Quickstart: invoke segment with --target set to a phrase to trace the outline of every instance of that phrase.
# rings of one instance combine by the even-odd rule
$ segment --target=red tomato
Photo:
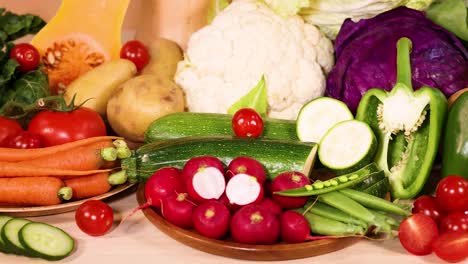
[[[133,40],[126,43],[125,43],[120,52],[120,57],[123,59],[127,59],[133,62],[135,65],[138,71],[140,71],[146,66],[149,61],[149,54],[148,50],[144,44],[139,41],[135,40]]]
[[[0,117],[0,147],[8,147],[10,139],[16,136],[22,132],[23,130],[20,124],[15,120],[2,117]]]
[[[418,198],[414,201],[413,206],[412,212],[413,214],[418,213],[422,213],[430,217],[437,223],[441,222],[440,221],[446,214],[439,205],[434,197],[429,195],[423,195]]]
[[[399,234],[398,234],[400,242],[405,249],[409,252],[415,255],[425,255],[430,254],[432,250],[431,245],[433,241],[438,235],[438,229],[436,224],[434,220],[428,216],[421,213],[417,213],[410,216],[401,222],[399,229]]]
[[[15,59],[19,64],[19,70],[22,72],[28,72],[37,69],[39,65],[40,61],[40,54],[38,50],[32,45],[27,43],[21,43],[14,46],[11,50],[9,55],[11,59]]]
[[[442,219],[439,225],[440,229],[440,232],[443,233],[449,231],[468,231],[468,215],[463,212],[451,212],[446,216]]]
[[[235,113],[232,119],[232,127],[236,136],[241,137],[258,137],[262,135],[264,127],[263,121],[261,117],[254,109],[250,108],[242,108]]]
[[[12,148],[24,149],[39,148],[42,146],[40,136],[27,131],[22,131],[20,134],[15,137],[11,138],[9,142],[9,147]]]
[[[105,203],[99,200],[90,200],[85,202],[79,206],[75,213],[75,219],[76,223],[81,230],[87,234],[93,236],[99,236],[103,235],[108,232],[111,228],[113,224],[113,212],[111,207]]]
[[[440,258],[448,262],[460,262],[468,258],[468,232],[455,232],[451,231],[442,234],[433,241],[432,248],[435,254]]]
[[[460,176],[448,176],[440,181],[436,189],[436,193],[435,197],[440,206],[446,211],[450,212],[455,211],[468,211],[468,180],[466,180]]]
[[[40,135],[44,147],[58,145],[86,138],[106,135],[106,127],[104,122],[100,115],[95,111],[84,107],[81,107],[73,111],[67,112],[43,111],[36,115],[31,121],[28,128],[30,132]]]

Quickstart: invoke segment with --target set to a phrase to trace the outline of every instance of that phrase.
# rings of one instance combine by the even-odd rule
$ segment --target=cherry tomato
[[[148,50],[145,45],[141,42],[137,40],[131,40],[124,44],[124,45],[121,49],[120,53],[120,57],[123,59],[127,59],[133,62],[135,65],[138,71],[140,71],[146,66],[149,61],[149,54]]]
[[[460,176],[449,176],[442,179],[437,186],[435,195],[436,199],[439,204],[444,210],[448,212],[457,211],[468,211],[468,180],[466,180]]]
[[[236,136],[241,137],[258,137],[262,135],[264,127],[263,121],[261,117],[254,109],[250,108],[242,108],[235,113],[232,119],[232,127]]]
[[[32,45],[27,43],[21,43],[16,45],[11,49],[10,54],[10,58],[15,59],[19,64],[19,70],[22,72],[28,72],[37,69],[39,65],[40,61],[40,54],[38,50]]]
[[[435,222],[432,218],[421,213],[417,213],[410,216],[401,222],[399,229],[399,234],[398,234],[401,245],[409,252],[415,255],[425,255],[430,254],[432,250],[431,245],[433,241],[438,235],[438,230],[437,226]]]
[[[423,195],[418,198],[414,201],[413,206],[412,212],[413,214],[418,213],[422,213],[430,217],[437,223],[441,222],[440,221],[446,214],[439,205],[434,197],[429,195]]]
[[[456,262],[460,262],[468,258],[468,232],[459,232],[449,231],[438,236],[434,241],[432,245],[432,249],[437,256],[445,261],[454,263]]]
[[[106,135],[106,126],[101,116],[95,111],[85,107],[81,107],[70,112],[65,112],[43,111],[34,116],[29,125],[28,131],[40,135],[42,143],[44,147],[58,145],[86,138]]]
[[[443,233],[449,231],[467,231],[468,233],[468,215],[463,212],[451,212],[446,216],[442,219],[439,225],[440,229],[440,232]]]
[[[42,146],[40,136],[27,131],[22,131],[20,134],[15,137],[11,138],[9,142],[9,147],[12,148],[24,149],[39,148]]]
[[[99,236],[103,235],[109,231],[112,227],[114,218],[112,209],[109,205],[99,200],[90,200],[85,202],[79,206],[75,213],[75,219],[76,223],[81,230],[85,233],[92,236]]]
[[[15,120],[2,117],[0,117],[0,147],[9,147],[9,143],[10,139],[16,136],[21,133],[23,129],[19,123]]]

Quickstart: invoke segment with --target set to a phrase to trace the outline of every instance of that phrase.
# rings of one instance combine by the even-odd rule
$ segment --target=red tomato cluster
[[[417,255],[426,255],[433,252],[442,259],[449,262],[457,262],[465,260],[468,256],[468,181],[462,177],[458,176],[450,176],[441,180],[437,186],[435,196],[424,195],[415,200],[413,210],[413,215],[404,220],[400,225],[399,232],[399,239],[404,248],[411,253]]]

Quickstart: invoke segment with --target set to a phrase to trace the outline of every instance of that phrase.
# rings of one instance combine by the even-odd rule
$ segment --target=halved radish
[[[231,178],[228,183],[226,187],[226,195],[230,202],[230,203],[238,205],[245,205],[260,202],[263,197],[263,189],[262,185],[258,182],[256,177],[246,174],[240,173]]]
[[[212,167],[209,167],[198,170],[192,177],[188,178],[186,183],[188,195],[194,200],[198,202],[205,202],[212,199],[216,200],[220,198],[224,192],[226,185],[224,175],[218,168]]]
[[[182,170],[182,177],[185,182],[199,171],[209,167],[213,167],[218,169],[219,171],[224,172],[224,166],[222,162],[217,158],[213,156],[197,156],[199,157],[194,157],[187,161]]]
[[[266,179],[266,172],[264,167],[261,163],[254,159],[249,157],[243,156],[239,156],[241,157],[234,158],[229,164],[226,172],[226,176],[228,180],[234,176],[234,175],[242,173],[250,175],[256,177],[258,182],[262,185]]]

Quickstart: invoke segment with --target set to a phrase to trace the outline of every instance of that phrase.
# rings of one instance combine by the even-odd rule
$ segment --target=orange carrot
[[[100,173],[87,176],[77,177],[69,179],[64,179],[65,185],[72,188],[73,194],[72,199],[80,199],[87,198],[103,194],[107,192],[111,189],[111,185],[109,184],[108,179],[109,173]]]
[[[69,176],[82,176],[94,174],[104,172],[110,171],[110,169],[100,170],[90,170],[82,171],[72,170],[68,170],[49,168],[40,167],[32,165],[26,164],[22,164],[14,162],[6,162],[0,161],[0,177],[25,177],[32,176],[30,177],[49,176],[53,176],[64,177],[64,175]]]
[[[53,205],[60,204],[61,200],[58,195],[59,190],[64,186],[63,180],[53,177],[21,177],[17,178],[0,178],[0,203],[19,205]]]
[[[0,148],[0,161],[6,161],[11,162],[28,160],[37,158],[48,155],[54,154],[90,144],[92,143],[117,139],[121,139],[120,137],[108,136],[104,136],[100,137],[96,137],[88,138],[60,145],[49,147],[33,149],[24,149],[4,148]]]
[[[113,145],[111,140],[106,140],[93,143],[83,146],[40,157],[35,159],[22,161],[17,164],[22,164],[40,167],[67,170],[95,170],[100,168],[105,163],[100,154],[100,149],[107,147],[112,147]]]

